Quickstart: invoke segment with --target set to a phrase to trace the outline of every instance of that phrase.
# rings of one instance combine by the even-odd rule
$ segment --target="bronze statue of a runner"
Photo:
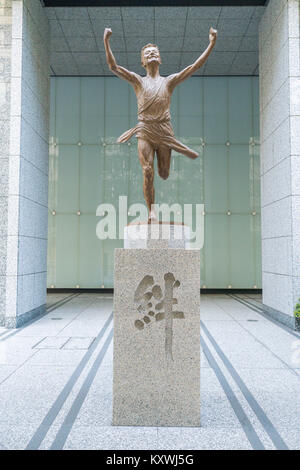
[[[205,63],[215,44],[217,36],[217,31],[211,27],[209,33],[209,45],[196,61],[179,72],[162,78],[159,73],[159,66],[161,62],[159,48],[154,44],[148,44],[141,49],[141,61],[147,73],[145,78],[117,64],[111,49],[109,41],[112,31],[109,27],[104,30],[104,43],[107,62],[111,71],[121,78],[129,82],[134,88],[137,97],[138,107],[138,124],[124,133],[119,137],[118,142],[125,142],[135,135],[138,139],[138,153],[143,172],[143,191],[149,214],[149,221],[157,218],[151,208],[155,201],[154,188],[154,156],[156,151],[158,167],[158,172],[161,178],[168,179],[169,173],[172,149],[193,159],[197,157],[197,153],[176,139],[170,121],[170,101],[172,93],[175,87],[189,77]]]

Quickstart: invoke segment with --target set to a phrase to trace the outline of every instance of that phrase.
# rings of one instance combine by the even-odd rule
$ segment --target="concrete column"
[[[270,0],[260,23],[259,39],[260,107],[261,159],[262,251],[263,302],[267,312],[289,326],[294,326],[293,310],[300,293],[300,96],[299,41],[299,0]]]
[[[0,0],[0,324],[4,323],[6,292],[6,273],[7,251],[7,221],[8,199],[9,150],[10,109],[11,52],[12,20],[12,9],[11,0]]]
[[[48,174],[49,91],[49,27],[47,18],[39,0],[12,0],[11,5],[11,57],[8,78],[10,89],[10,98],[6,113],[9,130],[9,143],[6,143],[5,151],[8,168],[5,189],[6,211],[3,211],[4,221],[2,232],[3,238],[6,243],[5,264],[2,268],[1,312],[0,317],[2,325],[9,327],[18,327],[44,311],[46,302],[47,216]]]

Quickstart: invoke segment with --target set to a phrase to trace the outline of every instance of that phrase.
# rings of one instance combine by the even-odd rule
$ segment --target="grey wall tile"
[[[43,7],[41,2],[36,2],[36,0],[25,0],[25,12],[24,12],[26,16],[30,16],[33,20],[34,21],[36,26],[39,30],[41,37],[48,36],[49,32],[49,22],[47,17],[45,13],[45,8]]]
[[[154,21],[154,8],[152,7],[121,7],[121,12],[123,19],[131,19],[150,20]]]
[[[230,65],[228,64],[223,64],[223,65],[215,63],[216,64],[209,64],[207,63],[206,67],[205,65],[204,75],[225,75],[229,74],[230,69]]]
[[[205,36],[197,37],[185,36],[184,38],[182,50],[184,52],[199,51],[199,53],[204,50],[207,47],[208,43],[208,37],[207,35]]]
[[[21,315],[34,309],[35,308],[34,289],[34,274],[25,274],[27,275],[18,276],[17,285],[17,315]]]
[[[221,11],[221,7],[217,6],[218,7],[189,7],[188,10],[188,18],[192,18],[191,19],[195,18],[208,19],[212,19],[216,20],[219,16]]]
[[[38,305],[42,305],[46,304],[47,292],[45,288],[47,281],[47,272],[46,270],[43,272],[36,272],[34,275],[34,299],[36,304]]]
[[[209,36],[209,30],[211,26],[216,28],[217,21],[214,23],[207,19],[196,19],[192,18],[187,20],[186,25],[185,35],[188,37],[203,36]]]
[[[20,163],[20,195],[46,207],[47,207],[48,197],[48,175],[42,172],[29,162],[23,158],[21,158]]]
[[[75,61],[77,64],[78,65],[89,65],[87,64],[96,65],[100,65],[100,58],[99,53],[95,52],[77,52],[74,57],[75,57]]]
[[[102,65],[96,64],[88,64],[84,65],[78,65],[78,67],[79,75],[84,76],[98,76],[103,75],[105,74]]]
[[[162,63],[164,64],[168,64],[172,65],[173,64],[178,64],[179,66],[180,58],[180,54],[177,52],[162,52],[161,55]]]
[[[66,37],[78,36],[82,36],[93,37],[94,35],[93,31],[91,27],[91,24],[89,19],[83,20],[73,19],[75,20],[61,20],[59,21],[63,32]]]
[[[3,290],[2,289],[1,293],[5,293],[5,286],[2,286],[1,283],[2,278],[6,275],[6,265],[7,257],[6,259],[7,249],[7,238],[5,237],[0,237],[0,286],[1,286]],[[3,314],[5,309],[1,307],[1,295],[0,297],[0,314]]]
[[[0,159],[0,196],[4,196],[3,197],[7,196],[8,192],[8,186],[9,178],[8,180],[9,174],[9,159],[10,158],[6,157]]]
[[[77,63],[76,65],[75,62],[73,64],[69,64],[71,63],[65,65],[63,64],[58,64],[54,63],[52,66],[53,71],[55,76],[75,76],[79,74]]]
[[[154,32],[154,24],[155,23],[144,20],[139,20],[127,19],[123,21],[124,29],[124,35],[127,36],[135,36],[141,34],[146,35],[144,36],[150,35],[152,36]]]
[[[286,158],[290,155],[290,119],[288,116],[274,131],[271,137],[273,145],[274,166],[276,165],[282,160]],[[264,152],[264,157],[266,154]]]
[[[287,236],[291,236],[292,232],[291,207],[291,197],[290,197],[277,201],[262,208],[262,239],[269,238]]]
[[[256,35],[258,34],[259,26],[259,19],[255,18],[250,21],[250,22],[246,32],[247,35]]]
[[[35,0],[25,0],[23,4],[14,4],[12,49],[21,54],[12,56],[15,64],[12,72],[15,76],[10,78],[10,69],[8,77],[11,81],[11,88],[14,95],[11,112],[17,113],[19,117],[11,115],[7,124],[10,129],[11,141],[10,152],[10,180],[9,213],[7,217],[10,235],[7,239],[7,247],[10,249],[5,271],[17,275],[21,271],[33,269],[39,272],[45,270],[46,260],[45,246],[47,234],[48,140],[49,112],[49,37],[48,20],[40,3]],[[8,289],[7,316],[16,315],[15,291],[18,284],[19,292],[17,313],[20,314],[39,306],[35,304],[33,278],[18,276],[10,276],[7,283]],[[28,238],[29,231],[40,238]],[[20,240],[21,230],[26,236]],[[52,20],[53,28],[57,27],[56,23]],[[4,102],[0,100],[0,107]],[[30,202],[31,198],[37,202]],[[42,291],[45,292],[46,283]],[[31,241],[35,246],[29,245]],[[23,94],[17,94],[18,90]],[[24,9],[18,10],[20,6]]]
[[[77,65],[75,62],[73,55],[71,53],[63,52],[52,52],[51,55],[51,65],[53,69],[57,75],[72,75],[78,73]]]
[[[41,103],[36,96],[28,86],[25,80],[22,84],[22,117],[29,122],[32,127],[37,133],[40,137],[46,141],[48,140],[48,126],[49,116],[46,108],[43,107]]]
[[[46,239],[47,237],[48,211],[47,207],[43,206],[38,203],[26,198],[21,196],[19,199],[19,210],[20,214],[19,225],[19,235],[27,237],[34,237]]]
[[[221,11],[220,16],[221,19],[225,18],[234,19],[238,19],[240,20],[249,18],[253,15],[254,11],[255,8],[253,6],[247,7],[249,6],[241,6],[237,7],[231,6],[227,6],[229,7],[222,7]]]
[[[220,19],[219,23],[218,24],[218,30],[219,36],[239,36],[245,34],[249,23],[249,21],[244,19],[240,20],[234,19]],[[252,33],[247,33],[250,34]]]
[[[262,241],[262,249],[263,253],[262,266],[262,271],[277,274],[288,275],[292,274],[292,237],[280,237],[278,238],[266,239]],[[276,256],[273,255],[276,253]]]
[[[93,53],[97,51],[98,49],[95,38],[93,37],[85,37],[77,36],[79,37],[74,37],[68,38],[68,43],[71,51],[74,52],[80,52]]]
[[[42,239],[31,237],[25,236],[19,236],[19,250],[18,271],[19,275],[32,274],[41,272],[46,271],[47,261],[47,239]]]
[[[220,52],[218,51],[213,51],[207,60],[207,64],[225,65],[231,65],[231,64],[235,58],[237,53],[233,51]]]
[[[10,46],[11,44],[11,29],[12,29],[10,24],[1,24],[0,22],[0,46]]]
[[[64,37],[60,37],[52,36],[51,38],[50,47],[51,51],[58,52],[65,52],[70,50],[69,46],[65,38]]]
[[[239,50],[242,51],[257,51],[257,55],[258,53],[258,36],[256,35],[252,36],[244,36],[241,42]]]
[[[283,275],[270,273],[263,273],[263,284],[264,288],[263,293],[263,303],[270,307],[275,309],[288,315],[292,315],[293,309],[293,286],[292,277],[287,275]]]
[[[187,7],[155,7],[155,19],[161,18],[165,19],[166,18],[185,19],[187,14]]]
[[[1,47],[0,49],[0,77],[1,81],[9,81],[11,73],[11,62],[10,57],[3,57],[1,53]],[[7,48],[6,51],[7,53]]]
[[[141,37],[137,36],[129,36],[125,37],[126,46],[128,52],[132,52],[136,51],[140,52],[143,46],[144,46],[149,43],[153,43],[154,41],[154,34],[152,34],[145,36]]]
[[[290,132],[291,150],[291,154],[294,155],[300,155],[300,135],[299,131],[300,121],[300,116],[291,116],[290,119]]]
[[[42,139],[37,136],[35,131],[31,125],[26,121],[22,119],[21,129],[22,135],[22,155],[26,160],[30,162],[41,171],[46,175],[48,174],[48,155],[49,151],[48,144],[47,140]],[[34,147],[32,144],[33,140],[35,143]]]
[[[2,237],[6,238],[7,232],[7,197],[5,196],[0,196],[0,216],[1,220],[0,229],[0,237]]]
[[[56,17],[60,20],[88,20],[88,9],[84,7],[57,7],[53,10],[55,10]]]
[[[233,37],[225,36],[225,37],[221,35],[222,36],[218,36],[218,38],[214,48],[214,51],[237,51],[240,49],[240,45],[243,37],[241,36],[237,36]]]
[[[88,7],[88,13],[91,19],[104,19],[121,20],[121,11],[120,7]]]
[[[122,36],[123,34],[123,27],[122,22],[121,20],[111,19],[93,19],[91,20],[92,24],[92,31],[96,38],[103,38],[104,28],[108,27],[112,29],[113,35],[118,36]],[[83,30],[83,35],[85,35],[91,36],[90,31],[86,34]]]
[[[10,83],[8,82],[0,82],[0,115],[2,118],[7,116],[9,115],[10,107]]]
[[[272,168],[262,176],[262,207],[272,203],[289,196],[291,193],[291,163],[289,158],[286,158],[278,164]]]
[[[58,20],[56,19],[51,19],[50,21],[49,19],[50,32],[51,36],[56,36],[60,37],[65,35],[64,34],[61,26]]]
[[[256,6],[252,17],[254,18],[258,18],[260,19],[264,13],[265,11],[265,7],[263,6]]]
[[[55,8],[53,7],[45,7],[45,10],[44,10],[46,14],[48,19],[50,20],[51,19],[56,19],[56,17]]]
[[[113,52],[116,51],[120,51],[124,52],[126,49],[125,40],[123,36],[117,36],[113,34],[111,37],[110,44]],[[98,49],[103,52],[104,50],[103,36],[99,35],[97,36],[96,37],[96,41]],[[128,48],[127,46],[127,50],[131,50]]]
[[[156,43],[159,47],[160,51],[165,51],[176,52],[179,57],[183,44],[183,37],[181,36],[167,37],[163,37],[157,36],[156,39]]]
[[[10,124],[9,120],[0,120],[0,155],[5,156],[7,156],[9,151],[9,140]]]

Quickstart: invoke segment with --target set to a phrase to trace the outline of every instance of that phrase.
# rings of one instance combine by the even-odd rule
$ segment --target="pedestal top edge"
[[[156,225],[179,225],[187,227],[189,226],[187,225],[182,222],[172,222],[174,221],[166,222],[160,221],[158,222],[133,222],[126,225],[126,227],[132,226],[135,225],[147,225],[151,226]]]

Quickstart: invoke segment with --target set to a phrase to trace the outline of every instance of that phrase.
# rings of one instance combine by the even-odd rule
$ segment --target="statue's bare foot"
[[[148,223],[157,222],[157,218],[156,214],[152,209],[149,213],[148,218]]]

